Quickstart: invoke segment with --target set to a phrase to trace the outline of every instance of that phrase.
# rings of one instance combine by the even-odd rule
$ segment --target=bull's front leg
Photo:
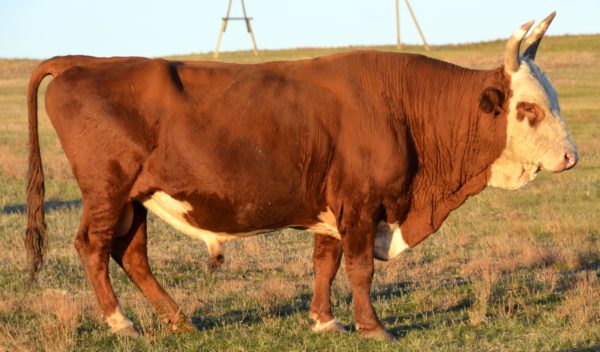
[[[388,333],[378,318],[372,305],[370,296],[372,280],[374,273],[374,258],[373,254],[376,226],[370,216],[360,216],[358,213],[356,219],[347,226],[342,236],[343,252],[347,274],[350,280],[352,288],[355,320],[356,329],[365,337],[375,339],[394,340],[394,337]]]
[[[341,324],[334,318],[331,307],[331,285],[339,268],[342,255],[342,245],[340,240],[326,235],[315,234],[313,259],[315,274],[313,297],[310,310],[310,317],[314,322],[310,329],[314,332],[330,332],[332,331],[341,332],[345,331]]]

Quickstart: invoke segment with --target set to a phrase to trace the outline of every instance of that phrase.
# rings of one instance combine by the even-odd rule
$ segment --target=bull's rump
[[[236,233],[283,227],[289,225],[311,225],[325,206],[323,196],[326,170],[329,160],[330,135],[323,124],[323,115],[331,116],[332,99],[317,87],[291,80],[263,67],[243,67],[239,65],[170,63],[163,60],[130,59],[122,62],[97,62],[69,70],[52,82],[47,93],[48,111],[83,193],[89,193],[109,187],[127,187],[127,201],[143,201],[159,190],[190,206],[184,217],[193,226],[215,232]]]

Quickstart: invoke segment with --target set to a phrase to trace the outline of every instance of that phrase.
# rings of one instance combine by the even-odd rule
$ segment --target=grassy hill
[[[306,232],[286,231],[225,243],[226,263],[222,269],[213,273],[206,271],[207,253],[203,244],[185,237],[152,216],[149,228],[149,254],[155,275],[202,331],[194,334],[173,335],[163,330],[144,298],[116,265],[111,264],[111,277],[125,311],[146,336],[136,340],[112,336],[103,323],[73,245],[80,214],[79,193],[59,143],[43,109],[44,85],[40,93],[40,134],[46,178],[49,238],[48,260],[37,285],[27,294],[25,288],[25,261],[23,245],[27,132],[26,85],[37,60],[0,60],[0,254],[0,351],[53,350],[343,350],[464,350],[543,351],[600,350],[600,44],[600,35],[548,37],[543,42],[537,60],[558,90],[563,114],[582,157],[576,169],[560,175],[541,175],[534,183],[516,192],[488,189],[452,214],[438,233],[392,262],[378,263],[373,292],[374,304],[386,326],[400,339],[395,343],[365,341],[355,333],[340,335],[316,335],[309,332],[308,310],[312,289],[312,237]],[[472,68],[492,68],[501,64],[505,41],[434,47],[428,55]],[[354,48],[317,48],[260,52],[259,58],[248,52],[222,53],[221,60],[248,63],[272,60],[292,60],[329,54]],[[349,283],[342,268],[334,286],[335,313],[346,327],[353,325]],[[178,59],[210,60],[210,53],[172,57]],[[402,51],[422,52],[422,48],[407,46]],[[371,49],[394,51],[394,47],[376,47]]]

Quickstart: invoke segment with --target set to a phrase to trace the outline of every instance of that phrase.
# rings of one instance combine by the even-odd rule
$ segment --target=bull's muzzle
[[[564,162],[564,167],[562,171],[568,170],[572,168],[578,163],[579,157],[577,151],[572,151],[574,152],[569,152],[565,154],[563,164]]]
[[[552,171],[555,172],[560,172],[568,170],[572,168],[578,163],[579,159],[579,155],[577,151],[575,150],[571,150],[573,151],[569,151],[564,154],[563,158]]]

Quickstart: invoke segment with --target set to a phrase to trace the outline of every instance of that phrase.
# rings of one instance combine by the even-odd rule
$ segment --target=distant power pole
[[[229,0],[226,15],[222,19],[222,24],[217,43],[216,49],[214,53],[214,57],[218,58],[220,46],[222,39],[223,34],[226,30],[228,21],[233,20],[241,20],[245,21],[247,30],[252,40],[253,46],[253,51],[256,57],[258,55],[256,42],[252,28],[250,22],[252,18],[247,16],[245,7],[244,0],[241,0],[241,4],[243,13],[243,17],[230,17],[231,6],[232,4],[232,0]]]
[[[424,46],[427,51],[430,50],[423,33],[419,25],[415,15],[409,2],[409,0],[405,0],[406,5],[412,18],[418,32],[422,40]],[[397,43],[397,49],[401,49],[400,28],[399,3],[399,0],[395,0],[396,6],[396,21]]]

